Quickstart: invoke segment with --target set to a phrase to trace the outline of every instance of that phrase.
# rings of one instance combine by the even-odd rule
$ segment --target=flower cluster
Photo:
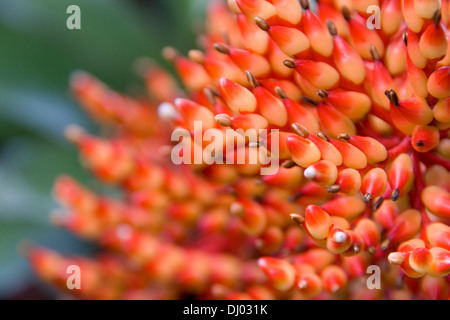
[[[67,137],[79,148],[83,164],[102,182],[121,189],[120,199],[99,195],[67,176],[58,179],[53,192],[65,211],[53,215],[51,220],[79,236],[99,244],[102,249],[96,258],[66,257],[43,247],[33,247],[27,252],[33,268],[40,277],[62,289],[66,289],[67,265],[78,265],[81,270],[81,289],[70,292],[86,299],[178,299],[193,297],[204,299],[448,299],[450,274],[450,47],[450,6],[447,0],[320,0],[314,10],[308,0],[230,0],[212,2],[209,7],[205,34],[199,38],[202,50],[192,50],[185,56],[172,48],[165,48],[162,55],[173,64],[182,83],[182,90],[171,75],[148,60],[137,64],[148,90],[148,96],[137,99],[115,92],[87,73],[76,72],[70,81],[74,95],[89,114],[107,129],[103,137],[94,137],[75,125],[67,129]],[[181,128],[194,131],[194,121],[202,121],[202,130],[214,129],[219,134],[228,129],[266,129],[279,144],[278,156],[281,166],[275,174],[260,175],[261,163],[173,165],[170,160],[173,144],[170,137],[173,131]],[[235,157],[254,148],[271,148],[269,138],[223,153],[223,157]],[[366,283],[368,266],[380,267],[380,290],[371,288]],[[367,8],[372,5],[380,6],[380,29],[369,29]]]

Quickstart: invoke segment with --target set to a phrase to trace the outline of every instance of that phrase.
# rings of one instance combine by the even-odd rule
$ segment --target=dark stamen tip
[[[332,194],[339,193],[341,189],[342,188],[338,185],[333,185],[329,187],[328,186],[327,192]]]
[[[270,28],[270,26],[267,21],[260,17],[255,17],[255,22],[259,28],[263,30],[264,31],[268,31]]]
[[[346,21],[350,21],[351,17],[351,13],[349,8],[347,6],[343,6],[341,10],[344,18]]]
[[[437,26],[440,24],[442,18],[441,9],[439,8],[437,8],[434,13],[432,19],[432,20],[436,27]]]
[[[292,213],[290,216],[293,221],[299,225],[303,225],[305,221],[305,219],[300,215],[296,213]]]
[[[294,62],[290,60],[284,60],[283,63],[286,67],[291,68],[295,68],[296,66]]]
[[[305,10],[309,10],[310,5],[309,0],[300,0],[300,3],[303,9]]]
[[[227,45],[219,43],[215,43],[214,46],[215,49],[219,52],[225,54],[229,54],[230,52],[230,51]]]
[[[327,23],[327,27],[330,33],[333,37],[337,35],[338,34],[336,26],[333,22],[334,21],[328,20]]]
[[[328,96],[328,92],[324,90],[321,89],[317,91],[318,96],[320,96],[322,98],[326,99]]]
[[[247,70],[245,73],[250,84],[255,88],[259,86],[260,85],[256,78],[254,76],[251,72]]]
[[[275,93],[282,99],[283,99],[283,100],[287,98],[287,95],[285,91],[280,87],[276,87],[275,89]]]
[[[383,197],[379,197],[381,198],[378,198],[375,202],[372,207],[373,211],[374,211],[378,210],[384,201],[385,199]]]
[[[370,51],[372,58],[374,61],[378,61],[380,60],[380,56],[378,52],[378,51],[374,45],[370,45]]]
[[[407,46],[408,44],[408,33],[406,32],[405,31],[402,35],[402,39],[405,45]]]
[[[394,189],[391,196],[392,201],[397,201],[400,195],[400,193],[399,189]]]

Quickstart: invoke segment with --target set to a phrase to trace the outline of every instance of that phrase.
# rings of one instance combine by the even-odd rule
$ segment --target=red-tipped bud
[[[360,197],[356,196],[346,196],[344,197],[338,197],[334,199],[329,201],[322,206],[323,209],[331,215],[341,217],[351,221],[355,219],[359,216],[364,212],[366,208],[366,204],[364,202]]]
[[[427,87],[430,94],[435,97],[441,99],[447,99],[450,95],[450,66],[445,66],[438,69],[431,74],[428,81]]]
[[[303,21],[304,31],[307,36],[310,40],[312,49],[318,53],[326,57],[332,56],[333,48],[333,41],[327,29],[327,26],[310,10],[306,10]]]
[[[409,155],[404,153],[398,156],[393,162],[391,166],[388,171],[388,178],[390,185],[393,190],[392,196],[392,200],[396,200],[400,197],[404,196],[411,190],[413,183],[414,175],[413,170],[413,166],[411,158]]]
[[[269,2],[264,0],[236,0],[236,3],[239,8],[248,18],[252,20],[256,17],[260,17],[264,19],[267,19],[277,14],[277,10],[275,6]]]
[[[428,272],[430,276],[437,277],[444,277],[450,274],[450,251],[443,248],[438,247],[430,248],[430,252],[432,256],[432,261]]]
[[[318,62],[310,60],[296,60],[294,65],[298,73],[312,85],[317,88],[325,90],[331,89],[337,85],[340,79],[339,74],[333,67],[326,63],[322,62]],[[284,62],[288,65],[292,63],[289,61]]]
[[[428,186],[423,190],[422,195],[422,200],[426,207],[434,214],[440,217],[445,218],[450,218],[450,193],[446,190],[442,188],[435,186]]]
[[[391,200],[384,200],[381,205],[374,213],[374,217],[377,223],[378,223],[383,227],[387,229],[388,229],[392,228],[395,218],[399,213],[399,210],[396,204]]]
[[[327,100],[329,103],[343,114],[353,121],[358,121],[364,118],[370,110],[371,106],[371,102],[369,97],[362,93],[338,89],[326,93]]]
[[[398,35],[388,46],[386,50],[385,59],[385,63],[389,72],[393,75],[399,75],[403,73],[406,69],[407,65],[407,61],[406,54],[407,50],[405,46],[403,41],[402,36]]]
[[[244,14],[237,15],[237,20],[240,31],[242,35],[244,47],[247,49],[260,54],[265,54],[268,49],[269,37],[267,33],[259,28],[256,24],[249,20]]]
[[[435,119],[443,123],[449,123],[450,121],[450,98],[446,98],[448,99],[442,99],[437,102],[433,110],[433,114]]]
[[[261,86],[258,86],[252,90],[256,98],[257,104],[262,116],[266,118],[269,123],[282,127],[286,124],[288,120],[288,116],[287,111],[282,101],[270,93],[268,90]]]
[[[369,251],[369,252],[373,251],[379,244],[381,235],[380,236],[380,231],[376,223],[369,219],[365,218],[359,220],[354,230],[357,233],[362,237],[365,246]]]
[[[263,209],[258,203],[247,200],[241,200],[241,201],[233,203],[230,208],[231,213],[239,218],[243,229],[247,234],[257,236],[264,232],[267,223],[267,219],[265,213]]]
[[[428,92],[427,85],[428,79],[424,71],[416,66],[412,61],[408,53],[407,58],[407,66],[408,78],[411,85],[415,93],[416,94],[420,97],[425,98],[428,96]]]
[[[337,180],[335,185],[337,189],[333,189],[333,186],[329,188],[328,192],[334,193],[338,192],[340,194],[349,196],[354,195],[360,191],[361,186],[362,182],[361,180],[361,176],[359,172],[353,169],[348,168],[339,172]]]
[[[387,151],[385,146],[376,140],[370,137],[355,136],[351,136],[349,140],[348,139],[349,143],[356,147],[363,152],[366,156],[369,163],[375,163],[380,162],[386,160],[387,156]]]
[[[416,248],[409,256],[409,263],[412,269],[417,272],[420,273],[427,273],[431,265],[432,261],[432,255],[428,249],[424,248]]]
[[[435,11],[440,9],[440,1],[438,0],[414,0],[413,2],[416,13],[421,17],[425,19],[431,19],[435,13]]]
[[[305,178],[309,179],[320,186],[324,187],[328,187],[332,185],[336,182],[338,174],[337,170],[336,165],[331,162],[326,160],[322,160],[309,166],[310,167],[306,168],[303,174]]]
[[[401,242],[409,239],[415,236],[420,230],[422,222],[422,217],[421,213],[417,210],[413,209],[409,209],[399,215],[394,221],[393,227],[389,231],[387,234],[387,242],[383,243],[383,248],[390,243],[388,242]]]
[[[190,100],[180,98],[175,100],[175,104],[180,112],[185,121],[188,130],[194,130],[194,122],[199,120],[202,124],[202,130],[206,130],[215,127],[215,122],[214,115],[209,109],[194,102]]]
[[[305,168],[316,162],[320,160],[321,156],[320,151],[314,143],[310,140],[303,138],[299,136],[291,135],[286,140],[287,145],[293,161],[303,168]]]
[[[326,291],[333,294],[338,293],[346,289],[348,281],[347,275],[341,267],[335,266],[329,266],[324,269],[321,274],[321,278],[323,282],[323,286]]]
[[[381,24],[381,28],[385,34],[391,34],[398,30],[403,20],[401,9],[402,5],[401,4],[401,0],[387,0],[382,3],[381,10],[381,18],[380,16]]]
[[[350,143],[332,139],[330,141],[338,150],[341,154],[343,159],[343,164],[349,168],[358,169],[364,169],[367,165],[367,158],[364,153]]]
[[[449,226],[439,222],[435,222],[427,226],[426,231],[427,238],[430,244],[434,247],[440,247],[445,249],[450,250],[450,228]]]
[[[295,0],[274,0],[273,3],[277,10],[277,13],[278,17],[294,25],[298,24],[301,21],[303,13],[299,1]]]
[[[306,208],[305,213],[305,226],[309,233],[316,239],[321,240],[327,238],[330,230],[331,224],[331,219],[327,212],[315,205],[311,205]]]
[[[421,53],[420,48],[420,44],[418,36],[415,32],[411,31],[410,30],[407,34],[407,47],[408,55],[411,60],[416,67],[420,69],[424,69],[427,64],[427,58]]]
[[[368,29],[365,21],[359,21],[355,19],[348,17],[348,21],[351,37],[351,43],[352,45],[362,58],[367,60],[371,59],[371,50],[370,48],[373,44],[379,53],[381,57],[384,55],[384,46],[383,42],[378,34],[373,30]]]
[[[424,23],[424,21],[417,13],[414,7],[414,0],[402,0],[403,2],[402,10],[403,12],[403,16],[407,25],[409,29],[416,33],[420,32]]]
[[[242,86],[232,81],[225,78],[221,78],[219,82],[219,88],[223,98],[228,106],[234,113],[239,114],[240,112],[249,113],[254,112],[257,106],[257,101],[255,97],[249,90]]]
[[[262,77],[267,76],[270,72],[270,65],[264,57],[259,54],[250,52],[246,50],[234,48],[223,44],[216,43],[214,46],[216,50],[224,54],[228,54],[232,61],[240,68],[244,71],[248,70],[256,77]]]
[[[314,135],[310,135],[308,138],[318,147],[322,156],[322,159],[327,160],[333,163],[337,166],[340,166],[343,162],[342,156],[338,150],[331,143],[327,141],[328,139],[324,134],[320,133],[317,134],[323,138]]]
[[[342,133],[346,133],[352,135],[356,134],[356,128],[354,124],[348,117],[344,115],[335,108],[329,105],[320,103],[317,108],[320,121],[324,128],[327,134],[329,134],[332,138],[336,138]]]
[[[368,202],[375,198],[382,196],[385,192],[388,186],[388,179],[385,170],[378,168],[374,168],[367,173],[364,177],[362,183],[361,191],[364,195],[364,201]]]
[[[323,288],[322,280],[319,276],[314,273],[310,272],[306,272],[298,274],[297,285],[296,283],[297,288],[301,293],[303,297],[309,299],[314,297],[321,293]]]
[[[327,249],[332,253],[337,254],[342,253],[346,251],[351,247],[352,243],[352,235],[347,231],[343,229],[334,227],[329,234],[327,238]]]
[[[337,30],[333,23],[329,20],[328,27],[330,32],[333,36],[334,49],[332,55],[334,61],[340,73],[344,78],[357,85],[361,84],[364,80],[366,76],[365,66],[361,57],[341,36],[337,35]]]
[[[448,298],[449,292],[449,287],[448,280],[444,278],[437,278],[430,276],[425,276],[422,280],[420,284],[420,290],[428,299],[433,300],[444,300]]]
[[[411,144],[416,151],[421,152],[427,152],[437,147],[439,143],[440,136],[439,131],[435,126],[416,126],[413,132]]]
[[[420,50],[423,55],[427,58],[431,60],[440,59],[445,56],[448,46],[448,42],[445,28],[441,22],[440,24],[441,14],[440,10],[436,10],[433,17],[433,23],[429,24],[425,31],[420,38]]]
[[[311,111],[305,108],[300,104],[292,99],[288,98],[285,92],[279,88],[280,89],[276,89],[277,94],[282,98],[288,114],[288,120],[291,125],[295,123],[299,124],[305,127],[308,131],[313,133],[319,131],[320,125],[318,120]]]
[[[296,272],[294,267],[290,263],[285,260],[268,257],[258,259],[258,266],[262,269],[269,279],[270,283],[278,290],[282,291],[286,291],[290,289],[294,286],[296,277]]]

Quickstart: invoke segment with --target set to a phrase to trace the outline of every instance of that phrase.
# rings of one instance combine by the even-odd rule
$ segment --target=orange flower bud
[[[256,16],[265,19],[267,19],[275,15],[276,15],[277,11],[276,7],[271,3],[264,0],[236,0],[236,3],[239,8],[249,19],[254,20]]]
[[[309,140],[295,135],[290,135],[286,140],[287,146],[291,155],[293,161],[303,168],[305,168],[314,163],[320,160],[321,156],[320,152],[313,142]]]
[[[445,66],[438,69],[431,74],[428,80],[427,88],[430,94],[435,97],[440,99],[444,99],[449,97],[450,93],[450,66]]]
[[[402,10],[405,21],[409,29],[416,33],[420,32],[424,23],[424,21],[417,13],[414,7],[414,0],[402,0],[403,2]]]
[[[346,289],[348,281],[347,275],[345,273],[343,269],[337,266],[329,266],[324,269],[321,274],[321,278],[323,282],[323,287],[327,292],[335,294],[341,292]]]
[[[344,165],[350,168],[357,169],[364,169],[367,165],[367,158],[364,153],[350,143],[332,139],[330,141],[338,150],[342,156]]]
[[[309,4],[306,0],[302,5],[305,9],[303,23],[304,31],[309,40],[310,40],[312,49],[318,53],[326,57],[332,56],[333,48],[333,41],[328,32],[326,24],[322,23],[318,17],[309,9]]]
[[[327,249],[331,252],[335,254],[343,253],[344,252],[350,248],[352,244],[352,237],[350,233],[344,229],[338,228],[333,227],[329,234],[327,238]]]
[[[258,266],[262,269],[269,279],[271,284],[278,290],[282,291],[286,291],[292,288],[295,284],[296,272],[293,266],[288,262],[284,260],[269,257],[266,257],[258,259]]]
[[[336,182],[338,174],[337,170],[336,165],[329,161],[325,160],[322,160],[313,164],[306,168],[303,174],[305,178],[309,179],[320,186],[324,187],[328,187],[332,185]]]
[[[450,193],[444,189],[436,186],[428,186],[423,190],[422,195],[422,200],[426,207],[434,214],[440,217],[446,218],[450,217]]]
[[[257,106],[257,102],[255,97],[249,90],[242,86],[232,81],[225,78],[221,78],[219,82],[219,88],[223,98],[228,106],[234,113],[238,114],[241,112],[247,112],[251,113],[255,110]]]
[[[310,47],[310,43],[308,39],[304,33],[299,30],[295,28],[280,26],[272,26],[266,21],[260,17],[256,17],[255,20],[256,23],[262,30],[267,31],[272,40],[273,40],[286,55],[291,56],[302,56],[308,51]]]
[[[359,172],[353,169],[348,168],[339,172],[338,177],[336,183],[336,189],[333,189],[333,185],[327,190],[332,193],[338,192],[340,194],[349,196],[354,195],[360,191],[362,183],[361,176]]]
[[[374,168],[367,173],[364,177],[362,181],[361,191],[364,195],[364,201],[368,202],[375,198],[382,196],[385,192],[387,188],[388,184],[388,180],[386,172],[382,169],[378,168]]]
[[[416,126],[413,133],[412,137],[411,144],[416,151],[421,152],[427,152],[437,147],[439,143],[439,130],[434,126]]]
[[[392,200],[396,201],[400,197],[405,195],[411,190],[412,186],[412,181],[414,176],[413,169],[412,161],[409,155],[403,153],[396,158],[393,162],[391,166],[388,171],[388,179],[391,186],[393,190],[392,196]]]
[[[239,14],[237,17],[237,22],[243,39],[243,43],[246,49],[260,54],[265,54],[268,49],[269,38],[268,34],[259,28],[256,24],[251,21],[243,14]]]
[[[331,219],[327,212],[326,212],[319,207],[314,205],[311,205],[306,208],[305,213],[305,226],[309,233],[315,238],[319,240],[326,239],[330,231],[331,225]]]
[[[430,244],[434,247],[440,247],[445,249],[450,250],[450,228],[449,226],[439,222],[435,222],[427,226],[426,231],[427,238]]]
[[[364,80],[366,75],[365,69],[363,61],[361,57],[342,37],[337,34],[336,26],[330,21],[328,23],[328,28],[330,33],[333,37],[334,49],[332,55],[334,62],[336,65],[338,70],[343,77],[353,83],[357,85],[361,84]]]
[[[444,277],[450,274],[450,251],[443,248],[438,247],[430,248],[430,252],[432,256],[432,261],[428,272],[430,276],[437,277]]]
[[[420,51],[426,58],[431,59],[439,59],[445,56],[448,46],[448,42],[446,33],[444,27],[440,21],[441,19],[441,13],[439,9],[436,9],[432,16],[433,23],[428,26],[423,33],[420,38]]]
[[[420,212],[414,209],[409,209],[397,216],[392,227],[387,234],[387,238],[389,242],[401,242],[409,239],[416,235],[419,231],[421,226],[422,220],[422,216]]]

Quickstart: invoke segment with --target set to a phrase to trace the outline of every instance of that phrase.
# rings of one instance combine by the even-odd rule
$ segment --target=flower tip
[[[393,264],[394,265],[400,265],[404,262],[405,258],[405,256],[400,252],[393,252],[388,255],[388,259],[389,263]]]
[[[305,222],[305,218],[300,215],[296,213],[291,213],[293,214],[290,214],[291,219],[297,224],[299,225],[303,225]]]

